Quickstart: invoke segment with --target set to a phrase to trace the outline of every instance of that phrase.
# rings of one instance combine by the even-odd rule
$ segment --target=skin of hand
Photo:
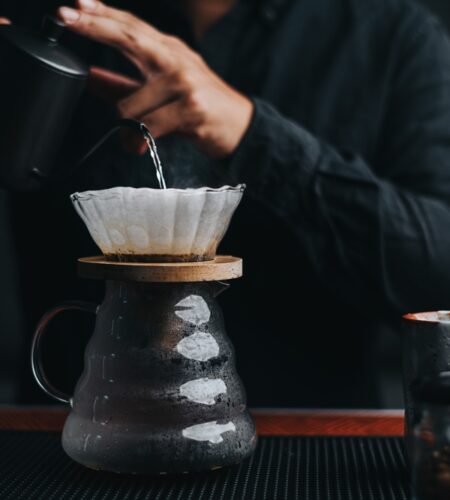
[[[72,31],[96,41],[116,48],[134,63],[142,75],[142,81],[138,82],[100,68],[93,68],[91,72],[91,86],[100,94],[116,104],[120,116],[137,119],[146,124],[155,139],[175,132],[192,140],[204,153],[214,158],[223,158],[233,153],[242,139],[250,123],[253,112],[252,101],[228,85],[211,70],[200,56],[179,39],[162,33],[130,13],[110,7],[96,0],[77,0],[76,9],[61,6],[58,10],[58,15]]]

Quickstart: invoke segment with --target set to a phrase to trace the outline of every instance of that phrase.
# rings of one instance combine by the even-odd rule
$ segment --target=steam
[[[198,188],[206,186],[214,188],[218,188],[224,185],[233,185],[237,183],[231,176],[225,165],[217,165],[216,161],[209,158],[201,152],[190,142],[186,139],[176,136],[168,136],[157,140],[158,152],[164,169],[164,173],[168,186],[181,189],[192,188]]]

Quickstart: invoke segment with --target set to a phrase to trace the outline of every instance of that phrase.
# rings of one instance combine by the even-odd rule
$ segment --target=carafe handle
[[[98,308],[97,304],[80,301],[66,301],[50,309],[43,315],[38,324],[34,333],[31,350],[31,364],[33,375],[37,383],[46,394],[63,403],[72,404],[72,398],[68,395],[60,391],[53,386],[48,379],[43,368],[41,353],[41,344],[43,336],[50,322],[59,314],[64,311],[73,310],[92,313],[96,314]]]

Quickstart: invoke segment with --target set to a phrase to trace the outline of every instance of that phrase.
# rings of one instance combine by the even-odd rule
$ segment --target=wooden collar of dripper
[[[78,275],[83,278],[133,282],[162,283],[196,282],[229,280],[238,278],[242,276],[242,259],[231,256],[216,256],[215,260],[199,262],[159,263],[137,262],[118,262],[106,260],[104,256],[78,258]]]

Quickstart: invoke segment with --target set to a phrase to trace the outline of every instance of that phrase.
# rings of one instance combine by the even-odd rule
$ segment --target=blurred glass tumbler
[[[450,311],[438,311],[436,312],[414,313],[405,315],[403,323],[403,379],[405,403],[405,439],[408,457],[411,464],[413,455],[413,430],[419,423],[422,417],[421,405],[414,395],[414,387],[427,377],[431,377],[445,371],[450,371]]]
[[[450,496],[450,372],[442,372],[439,376],[427,377],[415,387],[414,394],[415,398],[421,404],[422,416],[420,423],[414,429],[414,454],[412,460],[412,477],[414,496],[414,500],[448,500]]]

